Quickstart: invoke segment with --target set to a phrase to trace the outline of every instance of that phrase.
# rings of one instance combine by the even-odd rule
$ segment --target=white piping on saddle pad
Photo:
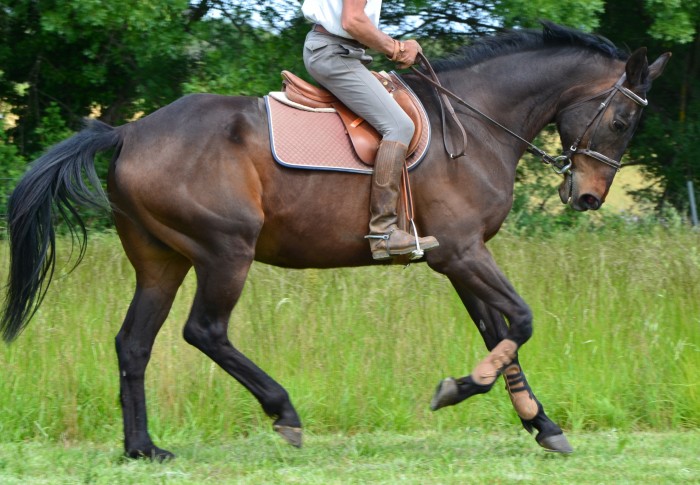
[[[313,112],[333,113],[337,111],[333,108],[314,108],[300,104],[290,100],[287,96],[285,92],[281,91],[277,91],[273,92],[269,92],[269,96],[278,101],[284,104],[301,110]]]

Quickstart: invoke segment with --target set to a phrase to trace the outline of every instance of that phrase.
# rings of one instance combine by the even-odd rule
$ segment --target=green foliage
[[[13,3],[11,7],[0,9],[0,45],[13,47],[0,49],[0,64],[5,72],[0,86],[0,98],[6,101],[19,118],[15,130],[15,142],[23,153],[33,153],[42,150],[42,134],[34,132],[41,119],[54,101],[61,109],[61,114],[69,127],[76,128],[95,106],[103,108],[102,117],[109,122],[121,121],[142,110],[151,110],[179,95],[179,84],[184,80],[188,65],[185,49],[187,45],[186,17],[187,4],[184,0],[104,2],[99,0],[56,2],[47,0],[33,1],[26,0]],[[28,88],[20,93],[14,86],[27,82]]]
[[[8,134],[4,129],[0,129],[0,216],[7,214],[7,199],[16,179],[21,175],[25,161],[14,144],[11,143]],[[0,222],[0,240],[3,236],[2,228],[4,224]]]
[[[71,136],[75,132],[67,127],[65,119],[62,117],[60,108],[54,101],[48,105],[37,127],[34,131],[42,147],[49,147]],[[42,152],[33,154],[32,159],[40,156]]]
[[[677,42],[683,44],[692,42],[697,33],[697,29],[700,24],[700,1],[696,0],[645,0],[645,8],[653,20],[652,24],[648,32],[653,37],[661,40]]]
[[[233,24],[225,19],[211,19],[198,26],[198,36],[208,38],[205,43],[200,44],[196,71],[183,85],[184,92],[210,92],[233,95],[242,95],[261,96],[273,90],[280,90],[281,84],[280,72],[284,69],[289,70],[309,79],[305,72],[301,52],[303,40],[309,29],[308,24],[299,17],[287,23],[275,34],[263,29],[253,27],[247,23]],[[279,25],[281,20],[267,20],[272,25]]]
[[[0,178],[7,179],[16,177],[20,175],[21,171],[18,167],[23,159],[19,154],[16,146],[10,142],[7,132],[4,130],[0,130]]]
[[[508,26],[537,27],[539,19],[546,19],[586,31],[591,31],[599,25],[599,17],[604,12],[605,0],[592,0],[588,1],[570,0],[502,0],[496,3],[495,12],[504,19],[504,24]]]
[[[514,197],[513,207],[504,224],[505,232],[530,237],[556,238],[564,231],[584,232],[588,231],[609,234],[621,233],[628,234],[647,234],[660,227],[670,230],[680,230],[687,229],[689,223],[686,211],[680,211],[670,204],[665,204],[653,213],[619,212],[612,210],[606,205],[596,212],[578,212],[561,203],[557,189],[560,179],[553,173],[550,167],[541,163],[534,157],[529,155],[518,167],[518,180]],[[655,193],[656,187],[652,185],[634,192],[638,199],[649,200],[659,196]],[[685,185],[683,178],[677,183]]]
[[[631,151],[637,162],[643,164],[646,177],[650,182],[645,186],[631,192],[637,199],[654,202],[659,210],[669,205],[680,211],[687,212],[688,206],[687,181],[692,180],[696,188],[700,187],[700,146],[697,142],[700,136],[700,119],[693,119],[683,123],[654,112],[647,119]],[[644,151],[643,146],[655,146],[654,152]],[[663,188],[660,195],[659,187]]]
[[[628,151],[628,161],[642,165],[649,181],[647,185],[636,190],[634,194],[639,200],[651,200],[658,210],[667,210],[666,206],[672,206],[675,210],[687,213],[688,203],[686,180],[692,180],[696,187],[700,187],[700,150],[697,141],[700,129],[700,32],[697,28],[700,23],[700,11],[697,1],[650,0],[643,3],[632,0],[624,0],[616,2],[609,2],[601,24],[601,32],[617,39],[626,39],[632,48],[643,45],[648,47],[650,62],[663,52],[670,51],[673,55],[661,77],[656,80],[648,96],[650,103]],[[663,20],[677,16],[686,18],[693,27],[689,27],[683,22],[672,25]],[[629,22],[632,17],[638,22]]]

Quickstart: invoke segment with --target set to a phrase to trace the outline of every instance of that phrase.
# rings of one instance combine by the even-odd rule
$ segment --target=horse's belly
[[[264,223],[256,245],[256,260],[275,265],[298,268],[355,266],[368,264],[372,262],[369,246],[364,237],[368,232],[369,210],[369,177],[345,174],[309,172],[287,169],[278,173],[283,178],[272,181],[266,187],[263,205]]]
[[[255,257],[257,261],[284,267],[297,268],[325,268],[366,265],[372,262],[369,246],[363,236],[368,232],[365,224],[360,225],[349,223],[333,217],[314,217],[307,213],[308,219],[304,218],[287,219],[283,218],[267,218],[257,242]]]

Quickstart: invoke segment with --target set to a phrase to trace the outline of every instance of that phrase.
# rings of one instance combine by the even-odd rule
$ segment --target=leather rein
[[[648,101],[622,85],[627,77],[624,72],[620,78],[612,87],[603,91],[580,100],[560,110],[558,114],[600,97],[606,96],[605,100],[599,105],[596,113],[586,126],[582,135],[578,137],[566,152],[559,156],[553,157],[529,141],[468,103],[458,96],[442,86],[427,58],[420,52],[418,56],[419,64],[428,72],[429,76],[414,67],[411,68],[420,78],[427,82],[435,88],[441,100],[441,113],[443,125],[443,141],[446,150],[452,160],[465,155],[467,143],[467,137],[466,132],[450,103],[449,97],[528,146],[528,152],[541,158],[542,162],[551,166],[556,173],[562,175],[570,174],[573,166],[572,156],[576,153],[591,157],[600,162],[613,168],[617,171],[621,168],[621,161],[612,159],[593,149],[593,141],[603,116],[617,91],[621,93],[642,107],[647,106]],[[462,149],[458,153],[454,153],[448,148],[445,109],[461,132],[463,143]],[[595,122],[595,127],[586,147],[582,149],[578,146]]]

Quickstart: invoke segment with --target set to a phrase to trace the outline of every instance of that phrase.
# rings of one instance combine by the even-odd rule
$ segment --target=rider
[[[364,50],[370,48],[384,54],[401,68],[407,68],[414,64],[417,56],[422,49],[416,40],[401,41],[393,39],[378,28],[382,0],[305,0],[302,6],[303,15],[314,24],[305,41],[303,59],[309,74],[355,113],[371,124],[383,136],[376,158],[372,183],[370,206],[369,240],[373,258],[377,260],[389,259],[393,256],[411,253],[416,247],[415,237],[397,228],[397,206],[402,169],[415,128],[409,117],[365,66],[373,60]],[[432,236],[417,238],[421,249],[426,250],[438,247],[438,241]]]

